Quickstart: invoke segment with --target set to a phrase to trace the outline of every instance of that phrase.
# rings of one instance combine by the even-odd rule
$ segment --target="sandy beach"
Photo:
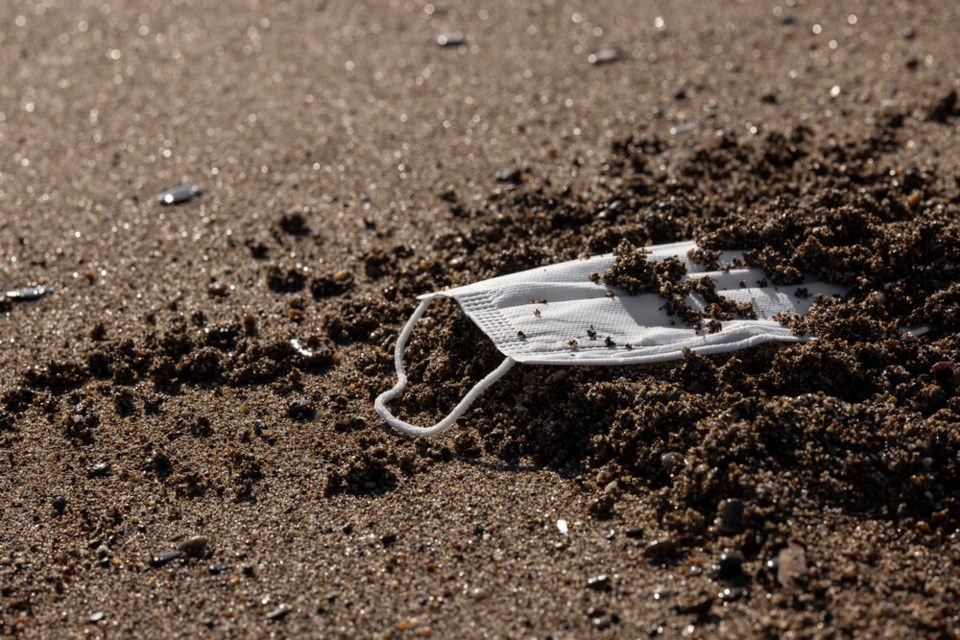
[[[11,0],[0,8],[0,292],[51,288],[0,297],[0,638],[713,638],[960,638],[960,71],[960,7],[951,2],[634,3],[491,0],[481,3],[282,1]],[[709,250],[743,248],[784,287],[803,287],[794,274],[809,270],[851,288],[846,300],[822,302],[791,327],[816,339],[643,367],[516,366],[443,436],[419,441],[392,432],[374,411],[373,398],[394,384],[393,344],[421,294],[587,255],[689,239]],[[432,306],[406,350],[410,389],[391,406],[404,420],[436,422],[503,358],[488,338],[448,299]],[[199,187],[178,204],[157,197],[177,184]]]

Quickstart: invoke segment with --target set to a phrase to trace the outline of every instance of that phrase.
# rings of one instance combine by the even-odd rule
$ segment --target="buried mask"
[[[798,342],[809,340],[810,336],[798,336],[775,318],[806,313],[817,295],[831,296],[846,293],[844,287],[807,279],[799,291],[796,286],[775,287],[767,283],[762,269],[733,268],[710,272],[688,259],[688,252],[697,248],[695,241],[647,247],[645,256],[652,263],[676,258],[687,269],[681,280],[712,277],[716,293],[728,300],[752,306],[751,317],[726,320],[708,329],[685,323],[678,315],[668,313],[664,298],[657,293],[630,295],[621,289],[607,285],[596,276],[612,268],[617,260],[612,253],[533,269],[419,297],[420,303],[397,339],[395,350],[396,385],[376,398],[375,407],[379,415],[395,430],[416,437],[432,436],[449,429],[481,393],[508,372],[517,363],[544,365],[624,365],[662,362],[681,358],[686,349],[702,354],[729,352],[771,341]],[[445,419],[429,427],[417,427],[393,416],[385,405],[402,392],[407,383],[402,357],[409,336],[433,299],[443,296],[453,298],[506,357],[502,364],[475,385]],[[686,299],[686,306],[697,312],[708,307],[705,298],[693,292]],[[720,264],[733,265],[743,252],[731,251],[720,254]]]

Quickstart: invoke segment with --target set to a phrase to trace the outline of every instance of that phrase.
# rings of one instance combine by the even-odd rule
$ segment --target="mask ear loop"
[[[423,315],[430,304],[437,296],[435,295],[422,300],[411,316],[398,337],[395,349],[395,368],[398,380],[395,386],[377,397],[374,404],[376,411],[393,429],[412,437],[427,437],[440,434],[449,429],[469,408],[479,395],[505,375],[516,362],[508,356],[497,368],[477,383],[454,408],[447,416],[432,426],[426,427],[419,427],[406,422],[394,416],[386,407],[386,403],[398,396],[405,388],[408,382],[403,363],[403,352],[415,325]]]

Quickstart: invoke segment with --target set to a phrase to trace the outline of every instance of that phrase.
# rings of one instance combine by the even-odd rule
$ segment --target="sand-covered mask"
[[[517,363],[545,365],[625,365],[663,362],[681,358],[686,349],[702,354],[729,352],[770,341],[801,342],[811,338],[794,334],[782,319],[805,314],[818,296],[842,295],[847,289],[808,277],[801,285],[773,286],[763,270],[744,267],[742,251],[727,251],[704,260],[694,241],[647,247],[632,257],[621,252],[555,264],[420,296],[420,302],[398,338],[395,349],[396,385],[376,398],[375,409],[392,428],[412,436],[432,436],[449,429],[483,391],[502,377]],[[408,384],[402,357],[409,336],[433,299],[443,296],[453,298],[505,356],[503,363],[475,385],[447,416],[433,426],[417,427],[393,416],[386,407]]]

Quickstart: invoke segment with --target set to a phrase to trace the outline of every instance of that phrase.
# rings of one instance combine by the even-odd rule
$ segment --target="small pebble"
[[[696,124],[692,122],[687,122],[685,123],[681,123],[674,126],[670,127],[669,131],[670,135],[678,135],[693,132],[696,128]]]
[[[640,527],[634,526],[630,526],[625,531],[625,537],[632,539],[642,539],[644,535],[644,530]]]
[[[158,196],[158,203],[165,205],[174,205],[183,203],[198,197],[203,193],[199,186],[193,185],[181,184],[167,190]]]
[[[9,290],[5,292],[5,297],[9,300],[16,302],[28,302],[37,300],[53,293],[53,288],[45,285],[39,285],[13,290]]]
[[[96,463],[87,467],[87,473],[89,478],[104,477],[110,475],[111,471],[111,464],[105,461],[103,462]]]
[[[612,63],[620,59],[621,55],[620,49],[616,48],[605,48],[588,55],[587,59],[590,64],[597,65]]]
[[[657,540],[649,544],[644,550],[644,555],[650,558],[659,559],[667,557],[675,553],[678,546],[675,540],[666,537],[665,539]]]
[[[953,363],[948,361],[939,361],[930,367],[930,374],[940,380],[946,380],[952,377],[954,373]]]
[[[611,581],[608,574],[602,574],[588,579],[586,584],[587,588],[599,592],[609,592],[612,588]]]
[[[441,33],[436,36],[436,43],[442,47],[457,47],[466,44],[466,37],[461,33]]]
[[[208,539],[203,536],[194,536],[182,541],[178,547],[178,549],[184,554],[191,557],[200,557],[208,547]]]
[[[590,502],[588,509],[591,515],[597,518],[603,519],[611,516],[616,502],[615,496],[610,493],[605,493]]]
[[[89,622],[95,624],[105,619],[105,614],[103,611],[99,611],[92,614],[89,618]]]
[[[61,495],[57,495],[52,498],[51,503],[52,507],[58,514],[63,512],[67,505],[67,501],[65,497]]]
[[[744,504],[742,500],[736,499],[728,499],[721,502],[718,509],[719,514],[715,521],[718,531],[724,534],[734,534],[739,533],[742,529],[742,518],[744,511]]]
[[[727,580],[735,578],[742,574],[743,564],[743,558],[741,554],[737,552],[724,552],[720,557],[717,565],[718,577],[722,580]]]
[[[606,485],[616,479],[616,474],[613,470],[608,467],[604,467],[597,473],[596,480],[599,485]]]
[[[777,580],[780,585],[788,589],[794,589],[797,585],[797,581],[804,576],[807,570],[805,551],[801,546],[791,542],[788,546],[781,550],[777,559]]]
[[[151,558],[150,562],[150,566],[154,568],[160,568],[183,556],[182,551],[170,551]]]
[[[213,575],[218,575],[221,573],[230,569],[230,565],[222,562],[218,562],[209,566],[208,571]]]
[[[667,452],[661,456],[661,460],[660,461],[663,468],[666,472],[672,475],[680,470],[684,464],[684,459],[682,455],[676,452]]]

